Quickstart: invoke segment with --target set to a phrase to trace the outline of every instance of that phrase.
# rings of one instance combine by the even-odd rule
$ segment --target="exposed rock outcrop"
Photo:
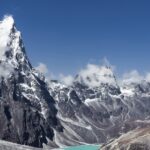
[[[150,127],[147,127],[143,128],[137,129],[133,131],[131,131],[123,135],[117,139],[113,141],[101,148],[99,149],[102,150],[150,150]]]

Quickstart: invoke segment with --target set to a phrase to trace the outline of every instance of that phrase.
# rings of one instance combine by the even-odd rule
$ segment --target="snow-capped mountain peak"
[[[2,30],[2,28],[9,33],[10,31],[13,27],[15,23],[13,18],[10,14],[10,16],[4,16],[4,18],[1,22],[0,20],[0,27]]]
[[[11,40],[10,37],[11,30],[12,30],[14,25],[14,21],[12,17],[13,16],[5,16],[3,20],[3,21],[0,22],[0,36],[1,34],[0,39],[0,58],[2,61],[5,57],[4,56],[6,52],[8,49],[7,47]]]
[[[90,87],[97,87],[101,85],[101,84],[105,84],[114,85],[116,86],[116,80],[112,69],[110,68],[112,67],[104,66],[99,66],[91,64],[88,64],[86,68],[86,69],[81,70],[77,76],[75,80],[76,81],[77,81]]]
[[[150,105],[150,83],[131,84],[130,86],[118,87],[113,70],[109,65],[100,66],[89,64],[86,68],[81,70],[73,81],[71,85],[65,85],[60,82],[55,80],[47,81],[42,74],[38,73],[30,64],[23,44],[21,34],[16,27],[12,16],[6,16],[0,23],[0,101],[0,139],[18,143],[38,147],[42,147],[44,143],[54,147],[87,143],[103,143],[112,138],[116,137],[120,134],[125,132],[128,130],[138,127],[140,125],[134,123],[137,119],[143,121],[149,117],[150,113],[149,109]],[[1,78],[3,76],[9,75],[11,71],[15,71],[7,78]],[[70,77],[71,81],[74,77]]]
[[[42,147],[43,143],[47,144],[49,140],[54,143],[52,140],[54,136],[54,129],[62,131],[62,127],[59,122],[56,116],[57,111],[55,105],[54,99],[51,97],[44,79],[37,74],[36,70],[32,67],[26,54],[25,49],[21,35],[21,32],[17,30],[12,16],[5,16],[3,20],[0,23],[0,97],[1,101],[0,106],[1,107],[0,114],[1,114],[0,121],[4,125],[0,125],[1,132],[0,133],[0,139],[5,139],[5,140],[33,146],[38,147]]]
[[[15,25],[15,24],[14,20],[12,16],[5,16],[3,20],[0,23],[0,58],[2,64],[8,65],[14,69],[19,69],[24,72],[31,69],[32,68],[26,55],[25,49],[23,44],[21,35],[20,31],[18,31]]]

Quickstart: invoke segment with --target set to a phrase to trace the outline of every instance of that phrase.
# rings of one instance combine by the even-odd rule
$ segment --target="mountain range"
[[[5,16],[3,20],[0,23],[0,139],[3,140],[20,144],[41,148],[46,145],[52,148],[84,144],[102,144],[120,136],[129,131],[139,128],[146,127],[149,125],[150,107],[150,82],[143,80],[140,82],[135,82],[125,83],[120,85],[113,72],[110,66],[107,65],[94,68],[94,71],[92,65],[88,65],[88,69],[77,74],[70,85],[66,85],[58,80],[49,80],[44,77],[44,75],[34,68],[30,62],[27,56],[24,44],[22,39],[21,32],[17,30],[14,20],[12,16]]]

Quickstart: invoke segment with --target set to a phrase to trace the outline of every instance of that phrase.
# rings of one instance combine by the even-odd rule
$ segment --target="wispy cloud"
[[[14,72],[14,68],[8,64],[2,63],[0,65],[0,77],[6,77],[7,78],[10,74]]]
[[[37,67],[34,68],[39,71],[41,73],[45,75],[49,72],[48,68],[46,64],[40,62]]]
[[[150,82],[150,73],[146,73],[145,80],[146,78],[146,81]]]
[[[140,83],[145,80],[145,81],[150,82],[150,72],[146,72],[145,74],[141,74],[136,70],[134,70],[136,69],[132,70],[128,72],[124,73],[120,79],[120,84],[127,84],[136,83]]]
[[[73,82],[74,81],[74,77],[72,75],[68,75],[66,76],[62,74],[60,74],[60,81],[66,85],[70,86]]]
[[[75,79],[74,78],[72,75],[69,75],[65,76],[61,74],[60,78],[61,82],[62,82],[67,85],[71,85],[74,80],[81,82],[82,82],[86,85],[90,87],[96,87],[100,85],[101,83],[116,84],[115,78],[114,77],[113,70],[115,67],[110,64],[107,58],[104,58],[101,65],[99,64],[100,65],[94,64],[90,64],[92,63],[87,64],[85,68],[83,68],[77,73],[78,77]]]
[[[36,70],[41,73],[46,77],[46,80],[51,80],[56,78],[56,76],[54,76],[54,74],[50,71],[49,70],[46,64],[45,64],[41,62],[38,64],[39,65],[35,67]]]
[[[93,64],[89,64],[85,67],[87,68],[82,69],[79,73],[79,79],[82,83],[82,81],[87,85],[91,87],[99,86],[102,83],[114,84],[116,83],[115,81],[113,72],[111,68],[107,66],[101,66]]]
[[[123,84],[137,83],[141,82],[144,78],[144,76],[143,76],[136,70],[130,70],[132,71],[123,74],[122,81]]]
[[[105,58],[104,57],[103,62],[101,65],[93,64],[90,63],[86,65],[86,67],[81,69],[79,72],[77,72],[78,77],[75,79],[73,75],[65,75],[62,73],[57,77],[53,75],[51,71],[49,71],[47,65],[43,63],[38,63],[40,64],[36,67],[34,68],[40,72],[45,75],[47,79],[58,79],[58,80],[66,85],[70,86],[75,81],[73,80],[78,80],[79,82],[83,82],[90,87],[96,87],[100,85],[102,83],[104,83],[116,85],[116,79],[117,81],[117,82],[120,86],[124,84],[137,83],[139,83],[144,80],[148,82],[150,82],[150,72],[148,72],[143,75],[141,74],[135,69],[128,72],[126,72],[122,75],[119,76],[117,80],[114,73],[114,70],[116,70],[116,67],[110,64],[110,62]]]

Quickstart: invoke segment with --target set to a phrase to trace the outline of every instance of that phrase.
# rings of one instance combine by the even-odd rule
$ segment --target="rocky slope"
[[[35,148],[23,145],[13,143],[5,141],[0,140],[0,150],[43,150],[39,148]]]
[[[149,112],[150,102],[150,83],[143,81],[140,83],[131,83],[127,85],[125,84],[120,87],[117,83],[116,79],[110,67],[102,67],[100,68],[103,72],[97,71],[97,75],[95,72],[87,76],[80,75],[76,76],[71,86],[66,86],[62,84],[57,81],[51,81],[49,84],[49,89],[50,93],[56,101],[56,105],[58,110],[59,110],[57,116],[62,124],[65,128],[63,134],[57,137],[57,142],[63,144],[67,145],[89,143],[104,143],[111,139],[138,127],[142,127],[142,124],[134,121],[138,120],[142,120],[144,121],[149,120],[150,110]]]
[[[137,129],[133,131],[130,131],[130,132],[123,135],[117,139],[104,146],[99,150],[149,150],[150,148],[150,128],[148,125],[148,127]]]
[[[46,81],[43,75],[34,69],[30,63],[27,57],[21,36],[21,34],[16,28],[13,18],[10,16],[4,18],[4,20],[0,22],[0,139],[26,145],[37,147],[42,147],[45,143],[51,147],[62,147],[68,145],[74,145],[88,143],[104,143],[111,139],[138,127],[142,127],[145,122],[149,121],[150,111],[149,109],[150,105],[150,82],[144,81],[137,83],[124,84],[123,86],[119,86],[112,70],[109,66],[96,67],[92,65],[88,65],[87,69],[79,73],[74,79],[71,85],[68,86],[63,84],[58,81]]]
[[[61,132],[63,130],[56,116],[57,111],[55,107],[55,102],[48,92],[47,87],[42,77],[34,70],[27,57],[21,36],[21,33],[16,29],[13,17],[9,16],[4,18],[4,20],[0,22],[0,71],[1,69],[0,76],[0,139],[18,143],[23,144],[29,145],[37,147],[42,147],[43,142],[46,144],[54,139],[54,130]]]

